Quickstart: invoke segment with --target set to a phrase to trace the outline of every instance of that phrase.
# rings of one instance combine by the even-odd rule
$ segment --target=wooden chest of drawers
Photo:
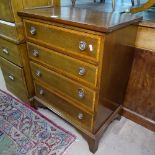
[[[124,94],[131,67],[134,49],[130,46],[134,44],[137,30],[137,26],[128,24],[131,23],[138,22],[141,18],[129,15],[121,16],[117,15],[118,21],[114,21],[109,23],[106,21],[111,21],[110,16],[114,18],[116,14],[111,14],[92,12],[88,10],[65,7],[63,8],[45,8],[34,10],[26,10],[18,14],[24,17],[24,24],[27,42],[28,52],[30,60],[31,71],[33,76],[33,80],[35,87],[35,95],[34,100],[46,106],[79,129],[83,135],[88,141],[89,147],[92,152],[97,151],[98,143],[102,133],[111,121],[119,116],[119,111],[124,98]],[[93,22],[94,16],[105,19],[97,23]],[[74,12],[75,17],[69,16],[69,12]],[[87,16],[83,17],[83,12],[87,12]],[[83,19],[88,19],[87,21],[83,21]],[[78,18],[82,16],[82,20]]]
[[[34,94],[34,87],[32,81],[32,77],[30,71],[30,67],[28,61],[27,51],[26,47],[24,34],[23,27],[23,23],[21,18],[17,15],[17,11],[21,11],[25,8],[30,8],[34,7],[47,6],[51,4],[51,1],[47,0],[37,0],[33,1],[29,0],[1,0],[0,3],[0,11],[1,9],[0,18],[0,64],[5,81],[7,89],[24,101],[29,102],[29,100]]]

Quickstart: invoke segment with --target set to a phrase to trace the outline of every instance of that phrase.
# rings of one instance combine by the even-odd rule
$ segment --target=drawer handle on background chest
[[[8,76],[10,80],[14,81],[15,79],[16,78],[12,75],[10,75]]]
[[[84,89],[80,88],[78,90],[78,95],[80,99],[83,99],[85,97],[85,93]]]
[[[86,70],[84,67],[79,67],[79,75],[83,76],[84,74],[85,76]]]
[[[8,49],[7,48],[3,48],[2,51],[4,54],[8,55],[9,53]]]
[[[81,120],[85,117],[84,116],[83,113],[79,113],[78,115],[78,119]]]
[[[36,35],[37,31],[37,29],[36,28],[32,26],[30,29],[30,33],[33,35]]]
[[[79,49],[82,51],[86,50],[87,46],[86,42],[82,41],[80,41],[79,45]]]
[[[44,90],[42,88],[39,92],[40,95],[44,95]]]
[[[41,71],[37,70],[36,72],[36,76],[41,77]]]
[[[34,57],[38,57],[39,55],[39,54],[38,50],[34,49],[32,53]]]

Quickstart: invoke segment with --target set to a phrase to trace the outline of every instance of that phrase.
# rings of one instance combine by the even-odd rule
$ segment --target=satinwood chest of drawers
[[[117,117],[123,101],[125,91],[131,67],[134,51],[133,46],[136,38],[137,26],[132,24],[141,20],[141,18],[128,14],[94,12],[86,9],[82,9],[66,7],[59,8],[46,8],[27,10],[18,13],[23,17],[24,24],[27,43],[28,53],[30,60],[31,71],[33,76],[33,80],[35,87],[35,93],[34,100],[44,105],[69,122],[77,128],[87,140],[91,151],[94,152],[97,150],[99,140],[103,132],[110,122]]]
[[[27,50],[25,42],[22,19],[17,15],[17,11],[20,11],[27,8],[38,7],[43,6],[47,6],[51,4],[51,0],[1,0],[0,3],[0,56],[0,66],[2,70],[4,77],[7,89],[19,98],[24,101],[29,102],[29,100],[34,94],[34,88],[30,71],[30,67],[28,61]]]

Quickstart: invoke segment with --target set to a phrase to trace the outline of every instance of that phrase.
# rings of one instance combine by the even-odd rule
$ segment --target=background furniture
[[[139,6],[134,7],[130,9],[131,14],[132,13],[135,13],[144,11],[148,9],[154,5],[155,5],[155,1],[153,0],[149,0],[145,3],[141,5],[140,6],[140,2],[139,1],[141,0],[138,1],[139,5]]]
[[[115,9],[116,1],[114,0],[112,0],[112,7],[114,11]],[[76,0],[71,0],[72,4],[72,6],[75,6]],[[132,7],[133,6],[135,5],[135,1],[133,0],[131,0]],[[100,0],[100,3],[105,3],[105,0]],[[137,5],[140,5],[140,0],[137,0]],[[98,1],[94,0],[94,4],[95,3]]]
[[[0,65],[3,73],[7,88],[10,91],[18,97],[24,101],[28,102],[30,98],[34,95],[34,87],[32,81],[29,65],[28,61],[27,52],[24,35],[22,19],[17,15],[17,11],[34,7],[46,6],[51,5],[51,1],[49,0],[34,0],[36,1],[28,0],[1,0],[0,3],[0,11],[1,9],[0,18]]]

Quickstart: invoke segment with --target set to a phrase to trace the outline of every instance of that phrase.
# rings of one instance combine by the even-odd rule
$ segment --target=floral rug
[[[0,90],[0,155],[62,155],[67,148],[73,143],[76,138],[74,135],[60,127],[50,120],[46,118],[41,114],[27,105],[22,103],[10,95]]]

